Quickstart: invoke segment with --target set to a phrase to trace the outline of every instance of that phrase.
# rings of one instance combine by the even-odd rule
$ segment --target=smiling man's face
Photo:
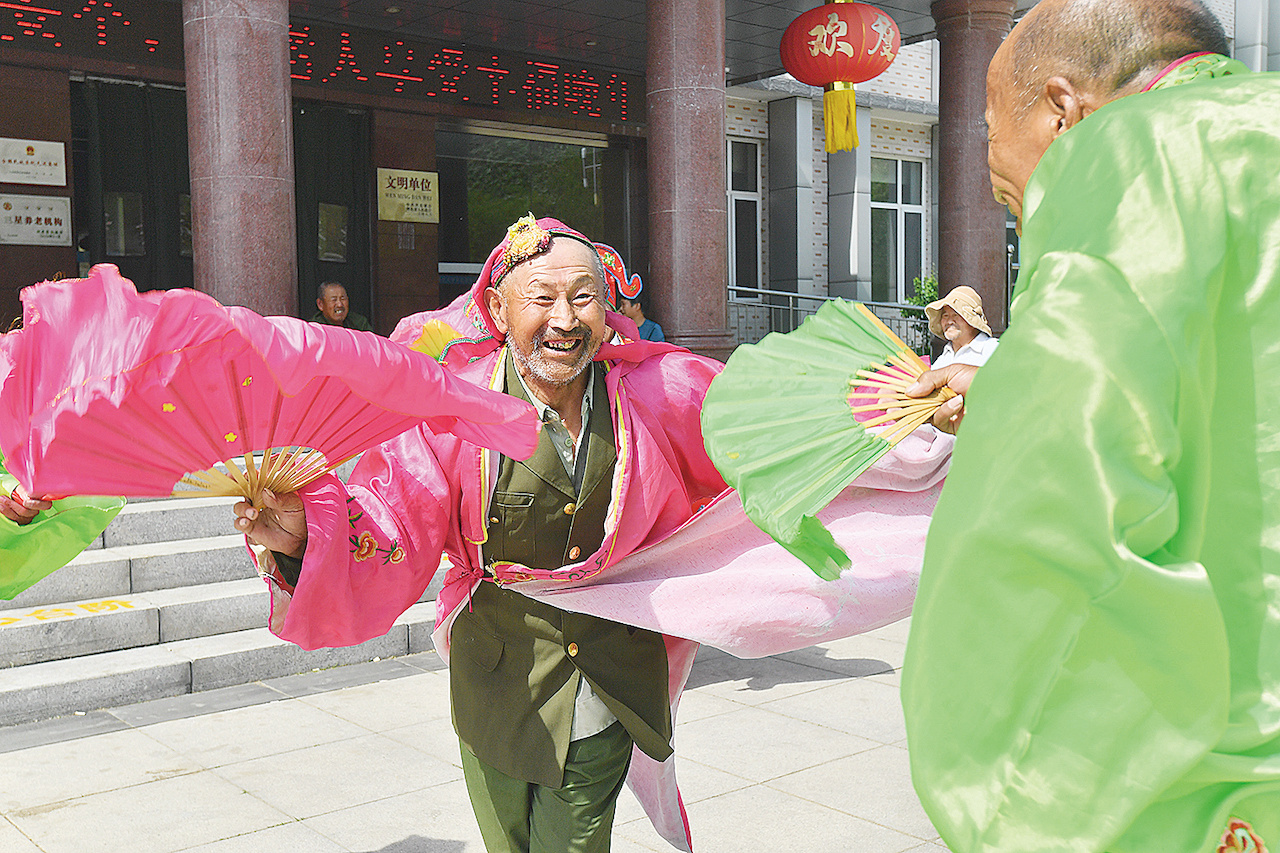
[[[349,311],[349,303],[348,296],[344,287],[340,285],[328,285],[324,287],[323,296],[317,300],[317,305],[320,311],[330,324],[342,325]]]
[[[943,331],[943,337],[951,343],[954,350],[969,344],[977,335],[978,330],[974,327],[949,305],[943,305],[939,317],[939,323]]]
[[[595,251],[578,240],[556,236],[547,251],[519,264],[506,275],[499,288],[490,288],[485,292],[488,306],[497,328],[505,334],[521,375],[544,402],[551,403],[581,377],[599,349],[605,334],[605,308]]]

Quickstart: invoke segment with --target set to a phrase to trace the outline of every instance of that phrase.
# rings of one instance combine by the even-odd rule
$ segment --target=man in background
[[[646,317],[644,307],[648,302],[648,296],[643,290],[642,280],[638,274],[634,274],[630,277],[628,290],[634,295],[629,297],[624,293],[619,293],[619,311],[633,321],[637,326],[640,339],[645,340],[664,342],[665,336],[661,326],[654,321]]]
[[[919,385],[972,386],[972,402],[931,527],[903,674],[902,695],[915,784],[926,810],[953,853],[1048,850],[1082,853],[1222,853],[1280,848],[1280,396],[1280,78],[1243,72],[1214,16],[1197,0],[1041,0],[996,52],[988,76],[989,165],[995,196],[1019,218],[1023,261],[1008,330],[985,367],[942,367]]]
[[[978,366],[985,364],[998,345],[998,339],[992,336],[990,327],[985,317],[980,297],[974,289],[964,284],[953,289],[942,298],[929,303],[925,308],[930,330],[933,335],[946,341],[943,351],[931,364],[936,369],[954,363],[967,364]]]
[[[332,325],[363,331],[374,331],[370,321],[362,315],[350,311],[349,301],[345,287],[337,281],[326,281],[317,287],[317,312],[310,318],[310,322],[321,322]]]

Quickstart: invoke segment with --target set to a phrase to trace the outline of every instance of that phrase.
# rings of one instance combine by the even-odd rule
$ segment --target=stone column
[[[727,324],[727,223],[724,58],[725,0],[651,0],[647,5],[647,98],[649,217],[649,281],[654,317],[663,326],[667,339],[706,355],[725,357],[734,343]]]
[[[297,261],[287,0],[183,0],[183,13],[192,205],[194,275],[196,288],[227,304],[243,305],[264,314],[297,314]]]
[[[374,326],[380,333],[389,334],[401,318],[417,312],[441,307],[439,279],[439,224],[385,221],[374,218],[373,282]],[[437,119],[433,116],[385,110],[373,110],[372,149],[375,168],[436,171],[435,131]]]
[[[830,295],[861,301],[871,301],[870,150],[872,108],[864,103],[856,114],[857,134],[862,143],[851,151],[827,152],[829,181],[828,196],[828,286]]]
[[[1006,209],[994,201],[987,168],[985,123],[986,75],[991,58],[1011,29],[1015,0],[934,0],[931,7],[939,41],[941,90],[939,100],[938,149],[938,278],[943,293],[959,285],[970,285],[981,295],[986,317],[997,334],[1006,327],[1006,252],[1005,229]]]
[[[769,131],[768,160],[769,164],[767,193],[769,218],[769,289],[793,293],[814,294],[813,236],[813,102],[808,96],[772,100],[768,104]]]

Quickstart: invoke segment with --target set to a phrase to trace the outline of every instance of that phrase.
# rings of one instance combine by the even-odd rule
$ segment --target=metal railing
[[[755,343],[771,332],[790,332],[797,328],[805,318],[815,313],[826,302],[837,297],[756,288],[730,287],[728,304],[730,325],[738,343]],[[933,342],[922,309],[898,303],[864,302],[886,325],[916,352],[926,354]]]
[[[1008,243],[1006,259],[1006,311],[1005,315],[1007,324],[1008,318],[1008,311],[1020,269],[1020,258],[1014,245]]]

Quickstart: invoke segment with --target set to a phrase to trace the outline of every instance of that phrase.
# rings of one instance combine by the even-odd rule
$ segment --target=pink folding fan
[[[46,282],[23,290],[24,325],[7,347],[12,370],[0,390],[0,440],[10,472],[35,494],[107,494],[131,496],[239,494],[257,503],[264,488],[290,492],[366,449],[421,423],[523,460],[533,453],[539,426],[533,408],[515,398],[486,389],[445,372],[433,359],[376,335],[284,317],[262,317],[245,308],[223,306],[205,294],[187,289],[141,293],[111,265],[98,265],[87,278]]]

